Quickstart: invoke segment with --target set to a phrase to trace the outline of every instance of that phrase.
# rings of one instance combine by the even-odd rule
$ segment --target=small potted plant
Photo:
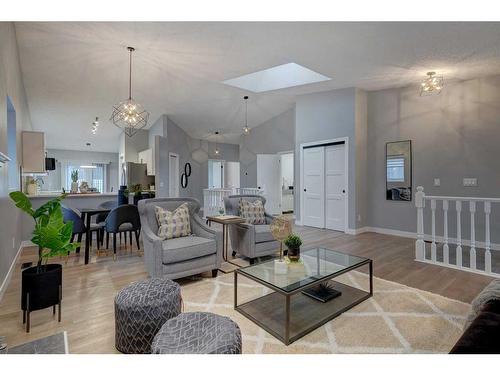
[[[287,246],[288,250],[288,257],[290,261],[295,262],[299,260],[300,258],[300,247],[303,243],[301,238],[296,234],[292,233],[284,240],[284,244]]]
[[[73,170],[71,173],[71,181],[72,179],[71,188],[71,193],[76,194],[78,191],[78,179],[79,175],[78,174],[78,170]]]
[[[26,331],[29,332],[30,326],[30,312],[52,306],[55,313],[55,306],[59,304],[59,322],[61,319],[62,279],[62,264],[47,264],[49,258],[57,256],[65,256],[78,247],[79,243],[71,243],[73,222],[64,223],[61,205],[61,200],[66,196],[64,194],[47,202],[37,209],[33,209],[31,202],[25,194],[19,191],[9,193],[16,206],[34,219],[35,227],[31,241],[38,246],[38,258],[37,265],[26,269],[22,271],[22,286],[21,305],[23,312],[23,323],[27,322]]]

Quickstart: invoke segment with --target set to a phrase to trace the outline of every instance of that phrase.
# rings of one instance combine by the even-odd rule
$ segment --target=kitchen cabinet
[[[147,166],[147,175],[149,176],[153,176],[156,174],[155,173],[154,153],[152,148],[150,148],[140,152],[139,153],[138,155],[139,163],[146,164]]]
[[[46,173],[45,164],[45,149],[44,132],[24,131],[22,133],[22,161],[23,173]]]

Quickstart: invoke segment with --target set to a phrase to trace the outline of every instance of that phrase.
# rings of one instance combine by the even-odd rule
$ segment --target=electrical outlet
[[[439,187],[440,185],[440,178],[434,178],[434,186]]]
[[[12,248],[15,249],[15,237],[12,237]]]
[[[361,216],[362,215],[358,214],[357,219],[358,222],[361,222]]]
[[[470,187],[477,186],[477,178],[463,178],[463,186]]]
[[[160,182],[160,187],[164,187],[164,182]]]

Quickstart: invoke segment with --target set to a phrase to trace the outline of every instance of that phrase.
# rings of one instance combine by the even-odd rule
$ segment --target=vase
[[[296,248],[290,248],[289,246],[287,255],[291,262],[297,262],[300,258],[300,247]]]
[[[26,331],[29,332],[30,326],[30,312],[47,308],[53,306],[55,313],[55,306],[59,304],[59,322],[61,318],[62,280],[62,265],[58,264],[49,264],[47,265],[30,267],[22,271],[22,283],[21,306],[23,313],[23,323],[26,323]]]
[[[82,193],[87,193],[88,191],[88,183],[84,181],[82,181],[79,188],[81,194]]]
[[[38,187],[36,183],[31,183],[27,185],[27,191],[28,195],[33,196],[37,195],[38,193]]]
[[[78,191],[78,182],[75,181],[71,183],[71,188],[70,192],[74,194],[76,194]]]

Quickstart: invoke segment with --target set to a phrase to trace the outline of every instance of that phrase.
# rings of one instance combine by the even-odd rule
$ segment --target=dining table
[[[85,244],[85,251],[84,256],[85,260],[85,264],[89,264],[90,252],[90,245],[92,237],[91,236],[91,220],[92,216],[102,213],[108,213],[112,210],[109,208],[102,208],[99,207],[95,208],[82,208],[78,210],[80,212],[82,220],[85,224],[86,231]]]

